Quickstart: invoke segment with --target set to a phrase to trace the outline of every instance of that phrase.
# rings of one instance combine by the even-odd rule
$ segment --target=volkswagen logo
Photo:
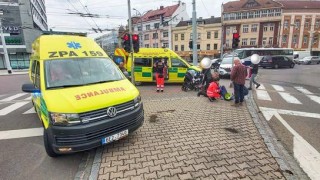
[[[110,117],[115,117],[117,113],[117,111],[115,107],[109,107],[107,110],[107,115]]]

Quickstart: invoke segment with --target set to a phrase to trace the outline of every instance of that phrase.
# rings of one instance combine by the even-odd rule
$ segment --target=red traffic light
[[[238,39],[240,37],[239,33],[233,33],[233,37],[234,39]]]
[[[125,34],[122,39],[125,41],[128,41],[129,39],[129,35],[127,34]]]
[[[139,36],[136,34],[135,33],[132,37],[133,41],[138,41],[139,40]]]

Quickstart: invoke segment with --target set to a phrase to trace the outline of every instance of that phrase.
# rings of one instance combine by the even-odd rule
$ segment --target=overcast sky
[[[108,29],[117,28],[121,25],[126,25],[126,21],[128,17],[128,11],[127,0],[45,0],[48,20],[48,26],[54,30],[84,32],[88,32],[90,37],[96,37],[102,34],[99,34],[89,29],[95,28]],[[211,16],[220,17],[221,11],[221,3],[229,2],[227,0],[196,0],[196,5],[197,17],[201,17],[206,18]],[[161,5],[166,6],[177,4],[178,0],[131,0],[131,9],[135,8],[142,13],[152,9],[153,10],[158,9]],[[76,14],[69,14],[72,13],[80,13],[86,13],[97,14],[101,18],[83,18]],[[190,18],[192,17],[192,0],[183,0],[187,5],[187,11]],[[131,10],[132,15],[136,15],[136,11]],[[104,34],[109,32],[105,31]]]

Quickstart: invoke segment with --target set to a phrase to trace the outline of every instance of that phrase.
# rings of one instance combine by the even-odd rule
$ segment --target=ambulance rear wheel
[[[57,157],[58,155],[58,154],[54,152],[51,141],[50,140],[48,136],[48,132],[44,129],[43,137],[44,139],[44,144],[47,155],[51,157]]]
[[[139,86],[143,83],[139,82],[135,82],[136,87],[137,86]]]

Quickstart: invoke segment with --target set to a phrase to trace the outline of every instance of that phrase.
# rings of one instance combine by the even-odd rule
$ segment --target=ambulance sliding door
[[[135,81],[140,82],[152,82],[152,73],[153,69],[152,58],[140,57],[135,57],[134,60],[134,71]]]
[[[183,82],[184,78],[186,72],[188,67],[187,64],[178,58],[171,58],[171,66],[169,70],[170,77],[170,81],[173,82]]]

